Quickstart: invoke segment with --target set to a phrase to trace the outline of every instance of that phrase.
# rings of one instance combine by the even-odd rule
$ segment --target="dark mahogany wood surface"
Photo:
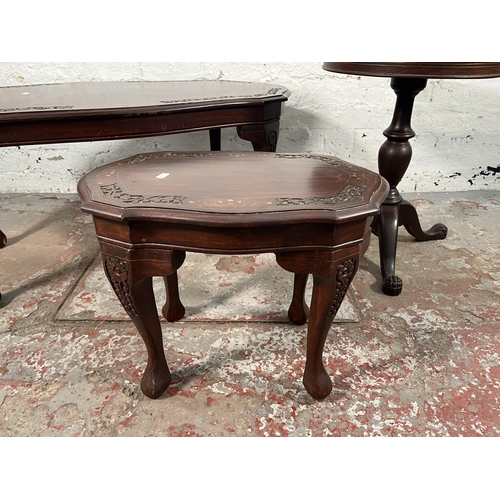
[[[500,63],[490,62],[458,62],[454,63],[446,62],[415,62],[411,63],[405,62],[398,63],[392,62],[369,63],[337,62],[323,62],[323,69],[332,72],[365,76],[384,77],[419,78],[430,79],[434,78],[443,79],[471,79],[500,77]]]
[[[106,275],[118,298],[146,344],[149,359],[140,384],[143,393],[150,398],[158,398],[170,384],[171,376],[165,356],[162,334],[152,284],[153,276],[163,276],[166,285],[167,299],[162,309],[163,316],[169,321],[179,321],[186,312],[179,295],[177,271],[184,261],[186,251],[221,254],[274,252],[279,266],[295,275],[292,301],[288,311],[289,320],[302,325],[309,319],[303,385],[314,399],[323,399],[331,393],[332,382],[324,366],[322,358],[324,344],[331,325],[358,267],[359,258],[369,241],[370,223],[390,189],[387,181],[377,174],[330,156],[249,152],[164,153],[140,155],[93,170],[80,180],[78,190],[83,202],[82,210],[93,215]],[[306,282],[312,273],[313,287],[310,309],[305,302]]]
[[[80,181],[78,189],[84,202],[83,210],[106,217],[123,219],[145,217],[158,220],[164,219],[215,225],[258,225],[263,223],[285,221],[289,212],[298,212],[293,215],[294,221],[303,220],[314,222],[325,220],[337,221],[365,217],[377,213],[379,204],[373,203],[385,189],[385,184],[378,174],[330,156],[245,152],[195,152],[183,153],[164,152],[139,155],[97,168]]]
[[[489,62],[467,63],[431,63],[427,62],[411,63],[383,63],[324,62],[323,69],[332,72],[375,77],[389,77],[391,87],[397,96],[392,121],[383,134],[387,139],[380,148],[378,156],[379,173],[390,183],[390,190],[373,225],[373,231],[379,238],[381,270],[384,282],[382,289],[387,295],[399,295],[403,287],[403,281],[395,273],[398,226],[404,226],[409,233],[420,241],[443,239],[447,236],[447,227],[439,222],[426,231],[422,229],[415,206],[403,199],[397,188],[409,167],[413,151],[409,141],[416,135],[410,125],[415,97],[426,87],[428,79],[476,79],[500,77],[500,63]]]
[[[236,127],[239,137],[251,142],[255,151],[275,151],[279,135],[280,116],[290,92],[284,87],[262,83],[200,80],[196,81],[132,82],[84,82],[5,87],[0,88],[0,147],[135,138],[164,135],[203,130],[209,130],[211,151],[221,150],[221,128]],[[7,239],[4,233],[0,230],[0,249],[6,245]]]
[[[258,82],[201,81],[128,82],[84,82],[8,87],[0,88],[0,146],[6,146],[101,140],[142,137],[258,123],[279,119],[283,105],[290,93],[283,87]]]

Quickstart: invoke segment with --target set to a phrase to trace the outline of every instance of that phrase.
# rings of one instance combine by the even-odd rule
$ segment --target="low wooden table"
[[[443,224],[437,223],[427,231],[422,230],[416,210],[412,204],[402,198],[397,188],[410,164],[412,150],[409,140],[416,135],[411,126],[411,118],[415,97],[426,87],[428,79],[471,79],[500,77],[500,63],[377,63],[325,62],[322,67],[327,71],[366,76],[391,78],[391,86],[397,96],[392,123],[383,133],[387,139],[380,149],[378,157],[379,173],[389,181],[391,188],[387,198],[381,208],[380,214],[374,222],[374,231],[379,238],[381,270],[384,282],[382,290],[387,295],[400,295],[404,283],[395,273],[398,227],[403,225],[410,234],[420,241],[443,239],[447,236],[447,227]]]
[[[323,365],[322,354],[327,333],[357,269],[360,253],[366,248],[370,235],[370,224],[389,189],[387,182],[378,174],[329,156],[244,152],[164,153],[140,155],[93,170],[81,179],[78,185],[83,211],[92,214],[103,258],[104,270],[120,301],[147,345],[148,361],[140,387],[149,398],[158,398],[169,385],[171,378],[164,352],[161,328],[152,287],[152,276],[163,276],[167,287],[167,300],[161,312],[170,322],[183,318],[184,308],[179,297],[176,272],[183,263],[186,251],[219,254],[249,254],[271,252],[276,254],[278,265],[295,274],[295,288],[288,314],[292,322],[304,324],[310,312],[303,299],[308,275],[312,273],[314,281],[308,329],[306,361],[303,382],[312,398],[323,399],[331,392],[332,382]]]
[[[58,143],[108,140],[156,136],[202,130],[210,130],[211,150],[220,150],[220,128],[236,126],[239,137],[251,142],[255,151],[275,151],[279,134],[279,121],[285,103],[290,93],[286,88],[270,84],[226,81],[202,81],[125,82],[85,82],[5,87],[0,87],[0,147]],[[0,231],[0,248],[4,247],[7,240],[5,234]]]
[[[209,129],[211,150],[221,150],[221,128],[236,126],[239,137],[251,142],[255,151],[275,151],[279,135],[279,123],[284,104],[290,94],[287,88],[263,83],[200,80],[196,81],[132,82],[84,82],[8,87],[0,87],[0,147],[73,142],[95,141],[156,136]],[[0,249],[7,244],[7,236],[0,230]]]

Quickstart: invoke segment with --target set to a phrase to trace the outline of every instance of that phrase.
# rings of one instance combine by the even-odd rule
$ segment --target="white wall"
[[[74,81],[103,80],[160,80],[217,79],[270,82],[283,85],[292,91],[283,113],[278,151],[331,154],[376,171],[378,149],[385,139],[381,133],[391,122],[395,96],[389,85],[389,79],[338,75],[322,71],[321,62],[295,63],[150,63],[0,63],[0,85],[5,86]],[[431,80],[416,100],[412,124],[417,136],[412,140],[413,158],[409,170],[400,185],[401,192],[458,191],[473,189],[500,189],[500,175],[486,169],[500,167],[500,79],[482,80]],[[77,181],[83,174],[96,167],[141,152],[156,150],[191,150],[208,149],[208,133],[197,132],[146,139],[0,148],[0,192],[76,192]],[[251,145],[237,137],[235,129],[226,129],[222,135],[222,149],[251,149]]]

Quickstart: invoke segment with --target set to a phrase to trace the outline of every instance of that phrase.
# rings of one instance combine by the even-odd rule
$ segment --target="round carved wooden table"
[[[402,198],[397,188],[410,163],[412,150],[409,140],[416,135],[411,126],[411,117],[415,97],[426,87],[428,79],[471,79],[500,77],[500,63],[375,63],[325,62],[322,69],[332,72],[377,77],[391,77],[391,86],[397,97],[392,122],[383,133],[387,139],[379,150],[378,161],[379,173],[389,181],[391,189],[381,208],[380,215],[374,220],[373,231],[379,238],[381,270],[384,281],[382,291],[388,295],[400,295],[404,283],[395,273],[398,227],[403,225],[409,233],[420,241],[443,239],[447,236],[447,227],[442,224],[436,224],[427,231],[422,230],[417,213],[412,204]]]

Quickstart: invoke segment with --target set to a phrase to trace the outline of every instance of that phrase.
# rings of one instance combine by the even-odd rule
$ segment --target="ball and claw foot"
[[[419,241],[428,241],[445,239],[448,232],[448,227],[441,223],[437,223],[428,230],[424,231],[419,227],[413,227],[407,224],[403,224],[408,233]]]
[[[314,400],[320,400],[324,399],[331,393],[332,389],[332,382],[325,369],[322,366],[320,371],[312,371],[306,369],[303,376],[303,384],[307,391],[311,396]]]
[[[390,296],[396,296],[400,294],[402,290],[403,286],[403,281],[399,277],[394,275],[390,275],[385,278],[382,289],[383,293]]]
[[[437,240],[446,238],[448,231],[448,227],[441,223],[436,223],[438,224],[433,225],[427,232],[432,238]]]

